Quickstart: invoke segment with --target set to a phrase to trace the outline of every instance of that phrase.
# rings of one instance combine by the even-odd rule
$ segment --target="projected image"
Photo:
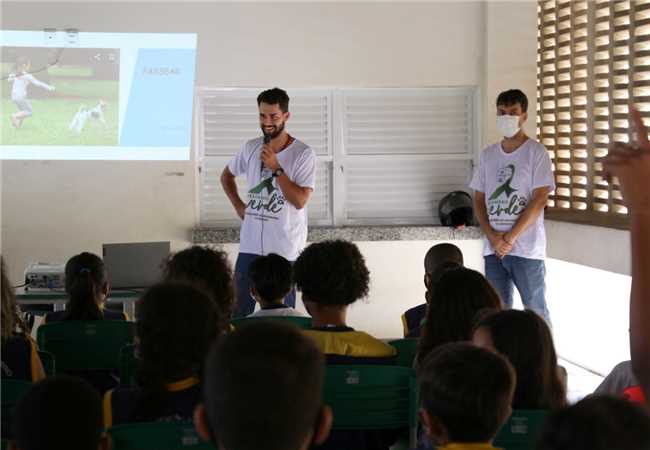
[[[120,48],[54,48],[32,47],[3,47],[0,60],[2,87],[2,113],[0,117],[0,145],[115,146],[119,145],[119,96]]]

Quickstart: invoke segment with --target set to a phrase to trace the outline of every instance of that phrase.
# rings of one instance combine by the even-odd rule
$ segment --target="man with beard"
[[[274,88],[263,92],[257,98],[260,126],[264,136],[247,141],[224,169],[221,176],[221,185],[238,215],[243,221],[240,232],[240,249],[235,268],[235,275],[237,287],[237,303],[232,316],[241,317],[251,314],[256,303],[251,296],[248,275],[248,267],[256,257],[275,252],[293,263],[307,241],[307,214],[306,205],[315,187],[316,156],[312,149],[302,142],[289,135],[284,126],[291,116],[288,110],[289,98],[284,90]],[[246,176],[247,195],[246,202],[240,197],[235,180],[237,176]],[[288,306],[295,307],[295,288],[284,300]]]

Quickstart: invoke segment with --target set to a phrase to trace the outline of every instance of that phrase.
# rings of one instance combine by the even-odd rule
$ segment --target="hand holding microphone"
[[[262,147],[261,157],[261,165],[262,171],[266,167],[273,171],[277,170],[280,167],[277,159],[277,155],[269,145],[271,138],[269,135],[265,134],[264,137],[264,143]]]

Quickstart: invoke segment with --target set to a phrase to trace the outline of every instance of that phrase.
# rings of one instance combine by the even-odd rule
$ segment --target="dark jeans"
[[[248,275],[248,270],[250,265],[259,255],[244,253],[239,253],[236,261],[235,270],[236,294],[236,304],[233,313],[233,318],[242,317],[252,314],[255,308],[255,301],[250,294],[250,285]],[[285,298],[285,304],[295,309],[295,304],[296,296],[295,287],[293,287],[289,294]]]

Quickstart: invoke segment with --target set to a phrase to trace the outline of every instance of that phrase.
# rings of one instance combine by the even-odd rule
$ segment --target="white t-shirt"
[[[511,229],[532,198],[533,191],[538,188],[547,186],[552,190],[556,189],[550,159],[545,147],[535,140],[529,139],[511,153],[506,153],[499,143],[488,146],[481,154],[479,165],[470,184],[470,188],[485,193],[485,199],[490,225],[496,230],[505,232]],[[534,259],[544,259],[546,254],[546,241],[543,213],[517,238],[510,255]],[[484,255],[494,254],[494,250],[486,237],[485,237]]]
[[[260,157],[264,138],[260,137],[245,143],[241,150],[232,159],[227,166],[234,176],[245,175],[247,188],[245,217],[240,230],[240,252],[261,255],[276,253],[291,261],[295,261],[307,240],[307,208],[297,209],[285,199],[281,189],[269,168],[263,168]],[[289,146],[277,154],[279,164],[291,181],[301,187],[315,188],[316,156],[312,149],[296,138]]]
[[[310,317],[295,309],[290,307],[282,308],[261,309],[247,316],[248,317],[276,317],[280,316],[285,317]]]
[[[13,82],[12,89],[12,100],[24,100],[27,96],[27,87],[30,83],[45,89],[50,89],[50,86],[45,83],[41,82],[31,75],[32,74],[27,73],[26,74],[20,75],[11,74],[8,79],[8,80]]]

